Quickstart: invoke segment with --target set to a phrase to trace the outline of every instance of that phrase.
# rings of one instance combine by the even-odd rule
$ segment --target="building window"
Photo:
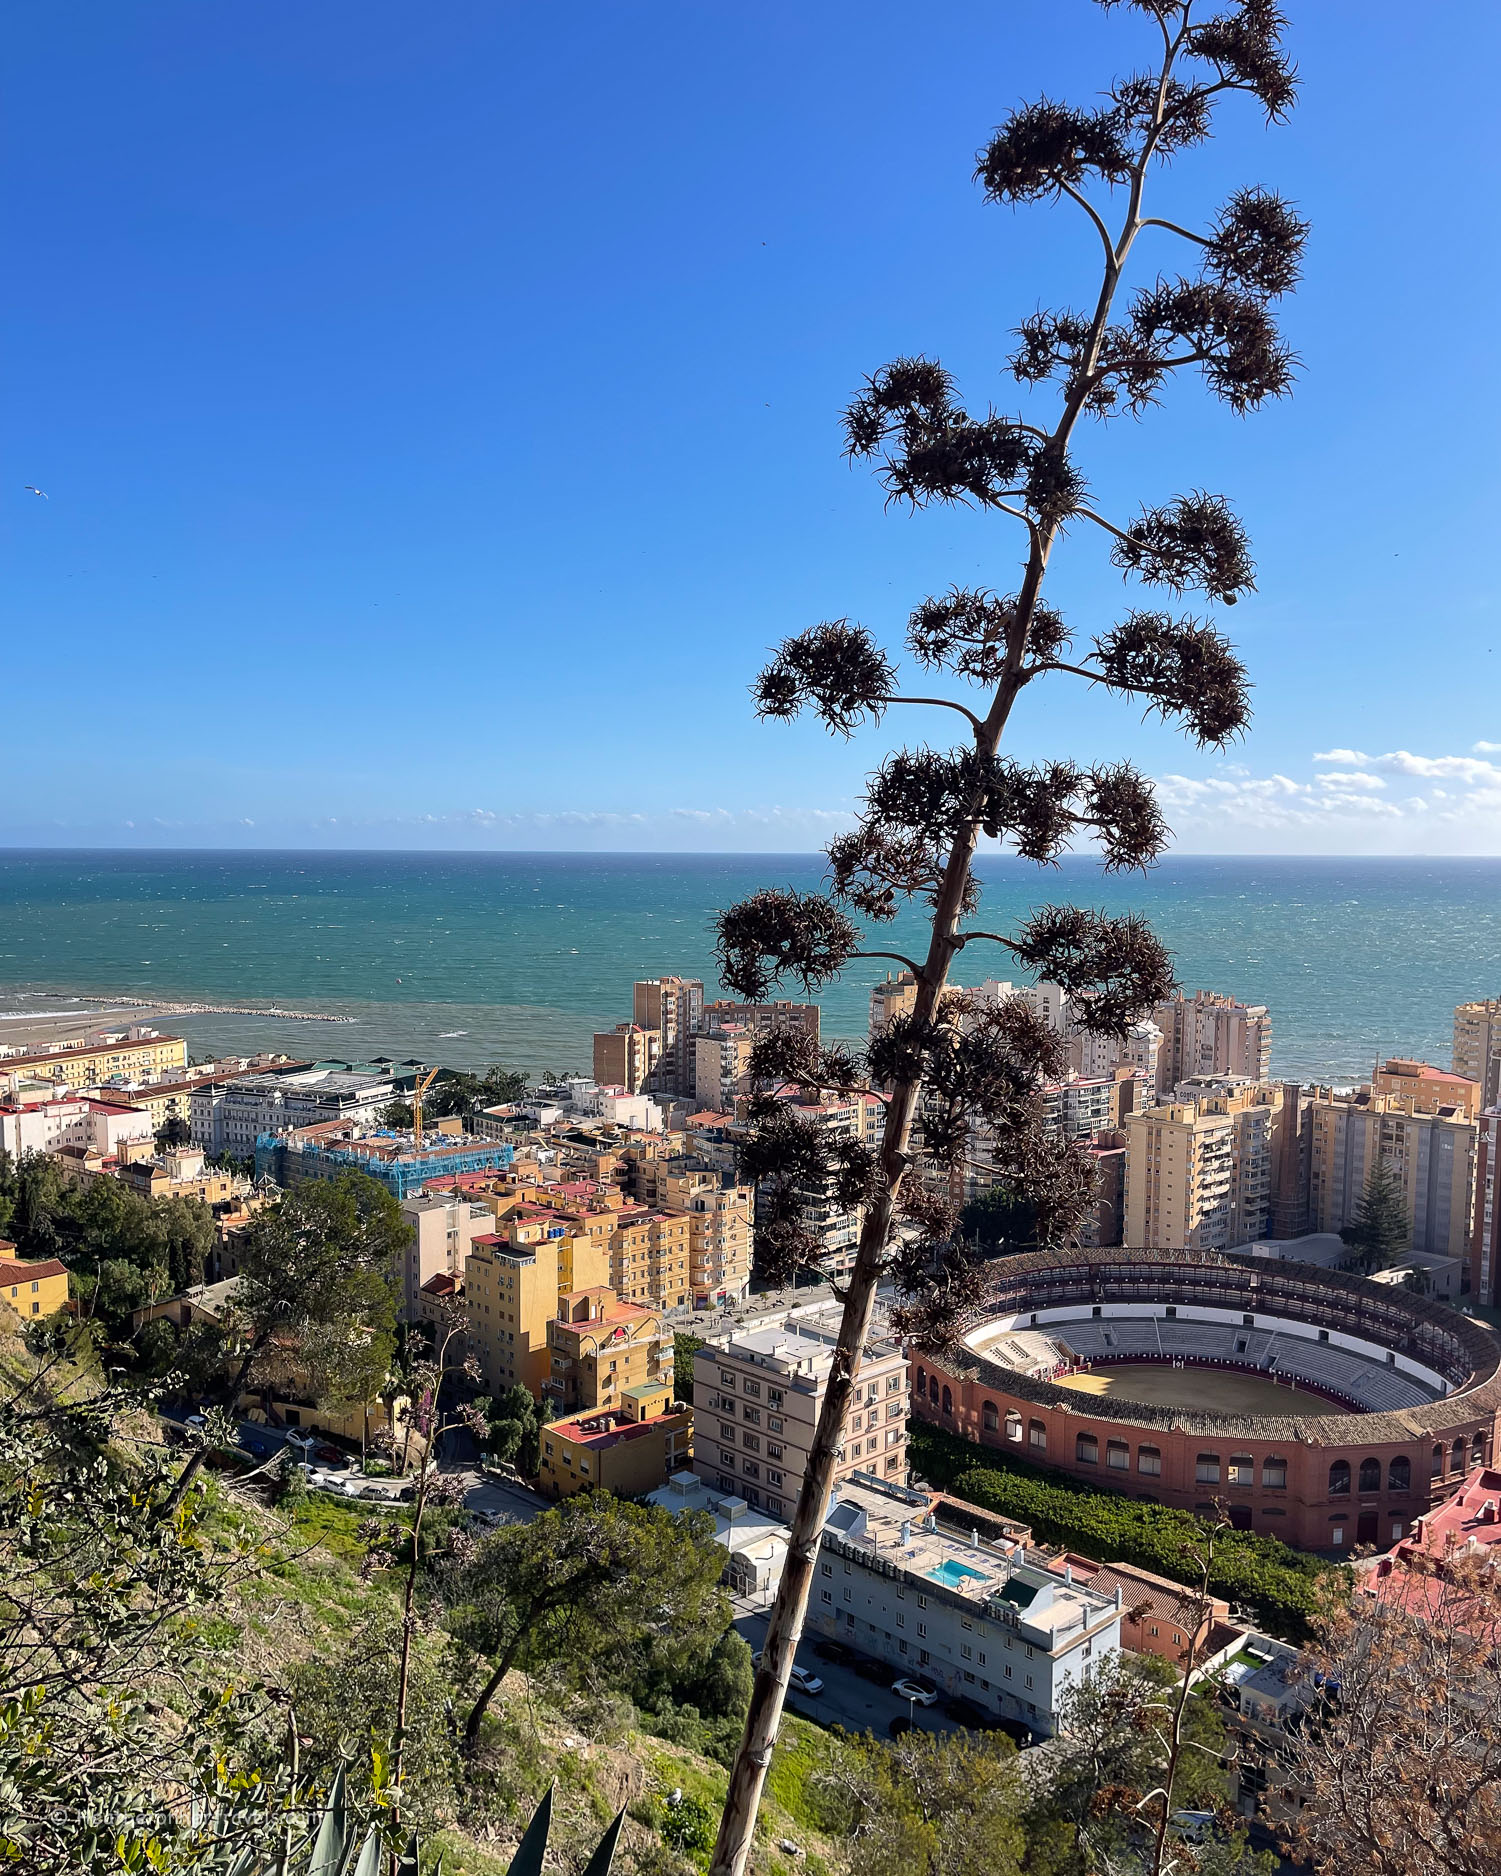
[[[972,1659],[972,1649],[970,1644],[962,1642],[960,1652],[963,1659]]]
[[[1287,1464],[1284,1457],[1269,1457],[1262,1462],[1262,1486],[1268,1489],[1285,1489],[1287,1481]]]
[[[832,1565],[824,1562],[821,1566],[821,1574],[825,1576],[832,1576]]]
[[[1249,1455],[1233,1455],[1229,1461],[1227,1482],[1232,1485],[1251,1487],[1255,1485],[1255,1459]]]
[[[1358,1478],[1358,1490],[1363,1494],[1380,1492],[1382,1467],[1378,1458],[1369,1457],[1361,1462]]]
[[[1400,1455],[1392,1459],[1389,1470],[1388,1489],[1392,1492],[1407,1492],[1411,1485],[1411,1462],[1407,1456]]]
[[[1034,1420],[1029,1421],[1028,1432],[1028,1444],[1034,1450],[1046,1452],[1047,1448],[1047,1432],[1045,1424],[1039,1420]]]
[[[1128,1445],[1120,1441],[1112,1440],[1107,1442],[1106,1459],[1107,1467],[1112,1469],[1129,1470],[1130,1460],[1130,1450]]]
[[[1444,1447],[1440,1444],[1435,1444],[1432,1450],[1431,1477],[1436,1478],[1441,1477],[1444,1469]]]
[[[1216,1483],[1220,1481],[1221,1472],[1219,1456],[1214,1453],[1199,1453],[1196,1459],[1195,1480],[1200,1483]]]
[[[1328,1495],[1348,1495],[1351,1487],[1351,1469],[1348,1462],[1342,1459],[1331,1464],[1328,1475]]]
[[[1458,1473],[1465,1471],[1466,1455],[1466,1439],[1461,1435],[1454,1440],[1451,1455],[1450,1471]]]
[[[1138,1450],[1138,1470],[1141,1475],[1158,1476],[1162,1471],[1160,1450],[1153,1446],[1140,1446]]]
[[[982,1429],[987,1432],[995,1432],[999,1430],[999,1411],[995,1402],[985,1401],[982,1407]]]
[[[945,1385],[942,1389],[942,1411],[944,1415],[951,1416],[953,1412],[952,1395],[949,1387]]]
[[[1008,1411],[1005,1421],[1005,1432],[1007,1440],[1013,1443],[1021,1443],[1023,1436],[1023,1429],[1020,1415],[1014,1411]]]
[[[926,1637],[927,1633],[927,1629],[926,1624],[922,1622],[917,1622],[917,1632],[920,1637]]]
[[[1331,1527],[1330,1540],[1332,1547],[1342,1547],[1345,1539],[1343,1526],[1336,1524]]]
[[[1098,1462],[1098,1442],[1093,1435],[1081,1433],[1076,1437],[1076,1462],[1095,1466]]]
[[[821,1598],[824,1603],[832,1603],[832,1592],[824,1589],[821,1593]]]
[[[905,1614],[899,1611],[895,1617],[897,1628],[904,1628],[905,1624]]]

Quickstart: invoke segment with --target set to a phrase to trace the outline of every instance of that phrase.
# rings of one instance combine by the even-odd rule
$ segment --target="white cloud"
[[[1384,770],[1421,778],[1454,778],[1469,784],[1501,783],[1501,766],[1470,755],[1427,757],[1400,750],[1374,756],[1347,749],[1337,749],[1314,754],[1314,763],[1338,763],[1351,770]],[[1475,749],[1501,752],[1501,744],[1474,744]]]
[[[1501,742],[1479,740],[1471,745],[1471,753],[1479,755],[1494,754],[1501,754]]]
[[[1312,764],[1339,764],[1303,781],[1280,772],[1258,775],[1242,764],[1224,764],[1202,775],[1169,774],[1158,778],[1159,793],[1181,851],[1233,850],[1398,853],[1402,852],[1501,854],[1501,766],[1474,756],[1425,756],[1398,750],[1379,755],[1344,748],[1315,753]],[[1405,777],[1414,791],[1396,798],[1386,793],[1389,774]]]

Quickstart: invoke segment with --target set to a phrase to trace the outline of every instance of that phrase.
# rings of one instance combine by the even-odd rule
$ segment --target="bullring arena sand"
[[[1208,1369],[1175,1369],[1165,1364],[1123,1363],[1053,1378],[1056,1385],[1084,1393],[1156,1406],[1202,1409],[1262,1416],[1323,1416],[1351,1411],[1316,1393],[1275,1383],[1260,1375]]]

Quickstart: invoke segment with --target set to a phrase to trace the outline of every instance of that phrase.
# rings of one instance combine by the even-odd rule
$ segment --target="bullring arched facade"
[[[1328,1416],[1259,1416],[1143,1405],[1079,1392],[1024,1373],[966,1345],[912,1359],[912,1408],[919,1418],[977,1443],[1131,1497],[1207,1513],[1223,1506],[1235,1524],[1313,1550],[1343,1553],[1363,1543],[1385,1547],[1476,1463],[1492,1461],[1501,1431],[1501,1344],[1481,1325],[1412,1294],[1307,1266],[1202,1253],[1116,1250],[1031,1254],[1000,1262],[985,1313],[965,1341],[984,1340],[987,1323],[1052,1328],[1125,1308],[1200,1313],[1266,1327],[1301,1325],[1308,1334],[1374,1352],[1449,1389],[1445,1397],[1390,1411],[1351,1413],[1332,1401]]]

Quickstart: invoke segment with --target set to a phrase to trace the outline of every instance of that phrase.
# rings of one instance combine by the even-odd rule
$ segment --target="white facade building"
[[[964,1538],[936,1527],[926,1493],[898,1489],[859,1474],[838,1488],[824,1525],[806,1627],[874,1658],[1046,1738],[1058,1730],[1060,1708],[1068,1692],[1120,1646],[1120,1590],[1108,1597],[1054,1573],[1020,1546]]]
[[[0,1111],[0,1148],[16,1160],[27,1152],[52,1153],[64,1148],[92,1150],[106,1156],[113,1155],[124,1142],[152,1139],[155,1129],[150,1113],[119,1104],[82,1097],[42,1102]]]
[[[288,1074],[252,1074],[214,1082],[193,1091],[190,1100],[190,1123],[194,1143],[208,1152],[226,1151],[251,1158],[259,1133],[282,1134],[323,1121],[353,1121],[368,1126],[376,1124],[385,1108],[400,1098],[392,1077],[375,1071],[318,1066]]]

